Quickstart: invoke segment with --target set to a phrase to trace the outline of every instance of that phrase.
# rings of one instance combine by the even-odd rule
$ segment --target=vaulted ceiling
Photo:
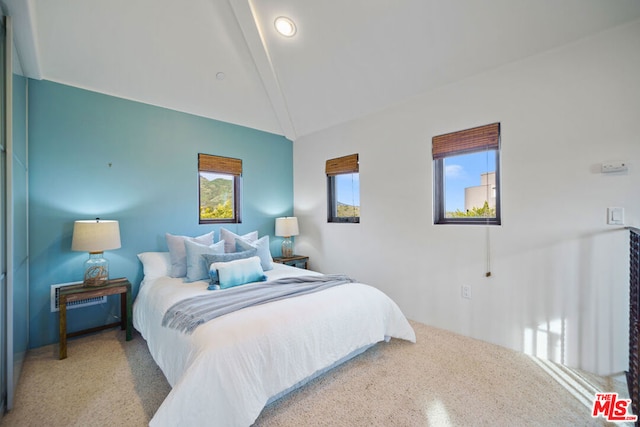
[[[13,18],[15,43],[23,73],[30,78],[44,79],[275,133],[293,139],[380,110],[441,86],[575,41],[640,18],[640,0],[194,0],[4,0],[6,12]],[[274,19],[286,15],[298,25],[295,37],[286,38],[275,32]]]

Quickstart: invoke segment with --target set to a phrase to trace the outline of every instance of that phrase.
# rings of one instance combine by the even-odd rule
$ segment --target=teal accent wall
[[[58,341],[58,313],[50,313],[50,285],[81,280],[86,253],[70,251],[74,220],[97,218],[119,220],[122,248],[105,252],[105,258],[110,260],[110,277],[127,277],[134,285],[135,296],[143,271],[135,254],[147,251],[166,251],[165,233],[196,235],[215,230],[215,241],[219,239],[219,226],[198,225],[198,192],[197,153],[204,153],[243,159],[242,208],[242,224],[227,224],[222,227],[241,234],[257,229],[260,236],[271,235],[272,253],[279,254],[279,240],[273,236],[275,218],[293,213],[293,176],[292,143],[284,137],[260,131],[46,81],[29,80],[29,141],[30,325],[30,344],[32,348]],[[109,297],[108,303],[68,311],[69,332],[113,322],[119,314],[118,297]]]

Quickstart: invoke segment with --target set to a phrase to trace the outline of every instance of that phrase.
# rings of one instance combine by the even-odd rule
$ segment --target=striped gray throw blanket
[[[162,326],[172,328],[190,334],[200,325],[208,321],[226,314],[248,307],[288,298],[313,293],[342,284],[354,282],[345,275],[306,275],[308,276],[289,277],[267,282],[256,283],[250,286],[240,286],[219,291],[215,291],[207,295],[192,297],[178,302],[168,309],[162,320]]]

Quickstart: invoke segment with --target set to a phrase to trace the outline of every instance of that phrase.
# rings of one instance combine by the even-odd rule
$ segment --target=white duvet
[[[270,399],[358,350],[391,337],[415,341],[415,333],[396,304],[382,292],[368,285],[353,283],[338,286],[319,292],[247,308],[218,318],[201,325],[190,336],[160,325],[167,309],[178,301],[193,296],[225,291],[206,291],[207,282],[184,283],[181,278],[160,277],[152,280],[144,278],[133,308],[133,324],[146,340],[151,354],[173,388],[150,422],[150,426],[250,426]],[[266,272],[269,280],[288,276],[314,274],[309,271],[274,263],[274,269]]]

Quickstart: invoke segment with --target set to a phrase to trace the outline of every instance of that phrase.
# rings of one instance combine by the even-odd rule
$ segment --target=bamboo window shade
[[[359,155],[357,154],[350,155],[332,159],[326,160],[326,176],[333,176],[341,174],[354,173],[359,173]]]
[[[218,156],[199,153],[198,156],[198,170],[201,172],[209,172],[226,174],[236,176],[242,176],[242,160],[238,159]]]
[[[500,143],[500,122],[482,126],[460,131],[432,137],[432,149],[433,159],[441,159],[451,155],[456,155],[480,151],[481,150],[498,150]]]

